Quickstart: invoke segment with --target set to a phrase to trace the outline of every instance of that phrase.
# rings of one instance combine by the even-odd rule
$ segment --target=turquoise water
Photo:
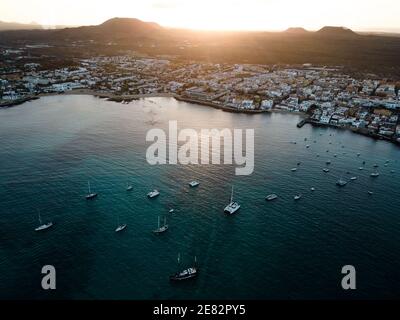
[[[400,150],[397,146],[344,131],[325,128],[295,127],[301,116],[290,114],[269,114],[249,115],[228,113],[202,106],[192,105],[166,98],[151,98],[126,104],[110,102],[89,96],[53,96],[30,102],[14,108],[0,110],[0,298],[144,299],[234,299],[398,298],[400,291],[400,179]],[[170,120],[177,120],[179,128],[255,128],[255,170],[251,176],[234,176],[234,166],[220,165],[184,166],[180,165],[149,166],[145,160],[147,130],[155,127],[166,129]],[[169,283],[168,276],[177,270],[177,253],[182,257],[182,267],[190,265],[196,255],[201,274],[196,280],[177,284]],[[357,291],[344,292],[340,286],[342,265],[353,264],[357,271]],[[41,267],[48,264],[54,265],[57,271],[57,290],[49,292],[41,289]],[[233,183],[235,187],[235,199],[243,206],[236,216],[226,216],[222,210],[228,202]],[[158,236],[152,234],[159,215],[168,217],[169,231]],[[54,228],[37,234],[37,209],[41,210],[43,220],[55,222]],[[99,196],[95,201],[85,201],[88,179]],[[348,180],[353,174],[359,177],[342,189],[334,184],[342,176]],[[115,234],[118,217],[129,226],[124,232]],[[162,193],[157,199],[149,200],[145,194],[156,187]],[[379,164],[380,178],[370,178],[374,163]],[[265,202],[265,195],[277,193],[280,198],[273,202]],[[198,188],[190,189],[187,183],[196,179],[201,183]],[[329,173],[322,173],[326,160],[332,160]],[[292,197],[301,192],[304,197],[296,203]],[[135,186],[132,192],[125,191],[128,182]],[[300,160],[301,164],[297,172],[290,171]],[[357,170],[365,159],[365,171]],[[176,210],[172,215],[167,212],[172,207]]]

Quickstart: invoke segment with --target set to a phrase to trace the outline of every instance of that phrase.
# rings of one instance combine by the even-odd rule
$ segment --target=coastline
[[[57,93],[42,93],[37,95],[25,97],[24,98],[5,103],[0,103],[0,108],[8,108],[20,105],[26,102],[39,99],[42,97],[62,95],[89,95],[110,101],[119,103],[153,97],[165,97],[174,98],[179,101],[201,105],[207,106],[227,112],[236,113],[254,114],[269,113],[297,114],[306,117],[307,115],[302,112],[293,112],[285,110],[276,109],[268,110],[255,110],[237,109],[223,105],[218,104],[208,101],[199,100],[186,97],[171,93],[160,93],[131,95],[116,95],[112,93],[104,92],[99,92],[94,90],[82,89],[68,91]],[[297,124],[298,129],[302,127],[307,123],[316,127],[329,127],[341,130],[348,130],[354,133],[358,134],[377,140],[381,140],[393,143],[396,145],[400,146],[400,142],[394,139],[374,133],[372,133],[365,129],[350,128],[332,124],[326,124],[314,121],[309,118],[305,118]]]

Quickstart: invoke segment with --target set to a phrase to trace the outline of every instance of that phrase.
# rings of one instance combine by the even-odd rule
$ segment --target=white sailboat
[[[86,199],[88,200],[93,199],[97,197],[97,193],[92,193],[91,190],[90,186],[90,182],[88,180],[88,194],[86,195]]]
[[[224,212],[225,212],[231,215],[233,214],[240,209],[240,205],[236,202],[233,201],[233,185],[232,188],[230,203],[225,207]]]
[[[40,212],[38,209],[38,215],[39,225],[36,229],[35,227],[35,231],[42,231],[47,229],[53,226],[53,224],[54,223],[50,222],[43,224],[42,221]]]
[[[158,217],[158,228],[154,230],[153,229],[153,233],[159,234],[164,232],[168,230],[168,224],[166,222],[166,216],[164,219],[164,225],[162,226],[160,226],[160,217]]]
[[[120,222],[119,215],[117,216],[118,222],[118,226],[115,230],[115,232],[119,232],[123,230],[127,227],[127,224],[120,224]]]
[[[133,190],[133,186],[128,183],[127,186],[126,191],[132,191]]]

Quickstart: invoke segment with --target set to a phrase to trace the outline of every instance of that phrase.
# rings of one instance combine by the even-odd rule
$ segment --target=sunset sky
[[[333,1],[311,0],[168,0],[114,0],[110,1],[90,0],[0,0],[0,20],[11,22],[35,22],[46,25],[85,25],[98,24],[112,17],[134,17],[146,21],[153,21],[165,26],[209,30],[283,30],[287,28],[300,26],[310,30],[316,30],[325,25],[344,26],[361,31],[393,31],[400,32],[400,0],[337,0]]]

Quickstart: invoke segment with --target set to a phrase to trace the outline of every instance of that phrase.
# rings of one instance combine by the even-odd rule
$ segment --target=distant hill
[[[6,22],[0,21],[0,31],[13,30],[25,30],[42,29],[42,26],[36,23],[25,24],[12,22]]]
[[[343,27],[339,27],[325,26],[316,32],[317,34],[322,36],[339,37],[354,37],[359,36],[359,35],[350,29]]]
[[[172,55],[184,60],[193,60],[223,63],[286,64],[298,64],[311,63],[315,65],[345,66],[363,72],[367,71],[382,74],[395,75],[400,78],[400,67],[399,63],[400,49],[400,38],[396,36],[368,35],[358,34],[347,28],[326,26],[315,32],[307,31],[302,28],[291,28],[283,32],[208,32],[165,28],[155,23],[143,21],[131,18],[113,18],[98,25],[59,29],[1,31],[0,36],[0,45],[14,46],[18,47],[28,44],[49,44],[50,48],[42,49],[35,49],[35,54],[52,55],[64,59],[69,58],[88,57],[100,54],[115,54],[127,49],[150,55]]]
[[[162,31],[164,29],[159,25],[152,22],[144,22],[138,19],[132,18],[112,18],[99,25],[93,26],[85,26],[74,28],[66,28],[57,31],[53,36],[58,37],[62,37],[70,39],[85,40],[91,39],[94,40],[112,41],[135,38],[153,36],[158,32]]]
[[[296,34],[303,34],[310,33],[307,30],[301,27],[292,27],[285,30],[285,33]]]

